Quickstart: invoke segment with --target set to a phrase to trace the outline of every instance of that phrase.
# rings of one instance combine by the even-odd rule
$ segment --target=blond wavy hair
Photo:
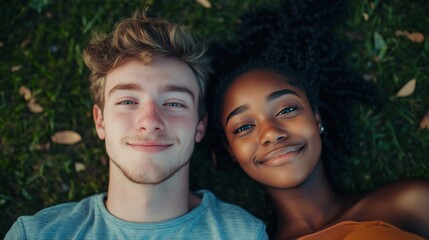
[[[200,118],[206,112],[205,103],[206,88],[208,76],[211,71],[209,63],[209,59],[205,54],[207,47],[202,43],[195,40],[190,33],[189,28],[171,23],[164,19],[147,17],[145,11],[138,11],[130,18],[124,19],[116,24],[111,34],[94,34],[93,38],[85,49],[83,55],[84,60],[90,71],[90,88],[94,103],[102,109],[104,105],[104,94],[107,74],[130,59],[140,59],[144,64],[148,64],[158,57],[172,57],[186,63],[192,70],[196,76],[200,92],[198,101],[198,111]]]

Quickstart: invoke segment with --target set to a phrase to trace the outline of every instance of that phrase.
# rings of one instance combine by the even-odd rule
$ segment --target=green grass
[[[91,116],[91,101],[88,89],[88,74],[81,57],[82,50],[89,39],[92,31],[110,31],[117,20],[129,16],[135,9],[150,5],[152,12],[159,12],[162,16],[183,24],[192,25],[194,33],[205,39],[234,39],[234,30],[239,22],[240,14],[250,9],[256,9],[264,2],[274,7],[277,1],[250,0],[236,1],[212,0],[212,9],[207,9],[191,0],[163,1],[71,1],[31,0],[0,7],[0,33],[0,150],[0,235],[4,235],[17,216],[34,213],[43,208],[57,203],[80,199],[87,195],[106,190],[108,167],[103,145],[96,137]],[[429,110],[429,41],[415,43],[402,36],[395,36],[395,30],[419,32],[429,37],[427,14],[429,7],[425,0],[408,2],[400,0],[382,1],[350,1],[351,10],[346,20],[338,29],[338,36],[352,43],[347,60],[354,69],[374,81],[386,101],[380,113],[362,106],[355,110],[356,153],[348,162],[351,167],[341,174],[341,188],[351,192],[368,190],[396,180],[411,177],[420,177],[428,179],[429,161],[429,129],[419,129],[419,122]],[[224,199],[243,206],[258,216],[266,220],[270,212],[270,205],[261,188],[242,173],[236,165],[221,171],[213,170],[207,146],[203,142],[193,158],[191,182],[191,188],[208,188]],[[55,144],[51,140],[51,135],[62,130],[74,130],[82,136],[82,141],[72,146]],[[29,112],[26,100],[18,94],[20,86],[29,87],[44,110],[41,114]],[[416,90],[411,96],[402,98],[392,97],[411,78],[417,78]],[[79,172],[74,168],[76,163],[83,163],[87,169]],[[10,71],[15,66],[19,66],[19,71]],[[368,20],[364,20],[363,13],[368,14]]]
[[[429,129],[420,129],[419,124],[424,115],[428,115],[429,107],[429,43],[427,39],[422,43],[413,42],[402,36],[396,36],[395,32],[398,30],[423,33],[425,37],[429,34],[428,30],[429,19],[424,15],[429,8],[424,1],[405,2],[397,0],[388,2],[376,1],[354,1],[352,6],[353,11],[346,25],[341,28],[343,32],[353,32],[363,37],[362,41],[354,41],[348,59],[358,72],[371,76],[383,96],[385,105],[381,112],[373,112],[369,109],[361,108],[356,109],[356,126],[355,130],[358,141],[356,145],[356,154],[350,161],[351,169],[343,174],[344,182],[343,188],[355,191],[366,190],[400,179],[414,177],[429,178],[429,159],[428,155],[429,143]],[[413,78],[417,80],[416,89],[411,96],[400,98],[395,98],[396,94],[403,85]],[[370,16],[366,22],[361,13],[366,13]],[[380,45],[380,36],[384,44]]]

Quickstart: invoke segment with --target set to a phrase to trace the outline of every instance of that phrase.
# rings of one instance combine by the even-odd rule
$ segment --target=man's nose
[[[165,124],[163,119],[161,110],[159,108],[155,102],[151,100],[148,100],[150,101],[146,101],[143,105],[142,103],[139,110],[137,113],[137,122],[136,127],[137,127],[139,131],[144,131],[148,132],[157,131],[161,131],[165,129]]]

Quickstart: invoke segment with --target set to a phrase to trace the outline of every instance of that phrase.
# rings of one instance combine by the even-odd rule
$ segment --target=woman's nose
[[[259,140],[259,144],[264,145],[268,145],[271,143],[277,143],[282,141],[288,137],[288,135],[285,129],[281,126],[273,122],[269,121],[262,123],[261,125],[260,123]]]

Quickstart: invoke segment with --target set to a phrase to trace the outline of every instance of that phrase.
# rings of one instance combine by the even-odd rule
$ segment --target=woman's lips
[[[301,152],[301,151],[305,146],[305,144],[299,144],[295,145],[292,145],[280,148],[273,151],[268,154],[263,158],[259,160],[256,161],[257,164],[262,164],[270,166],[277,166],[288,163],[296,158]]]

